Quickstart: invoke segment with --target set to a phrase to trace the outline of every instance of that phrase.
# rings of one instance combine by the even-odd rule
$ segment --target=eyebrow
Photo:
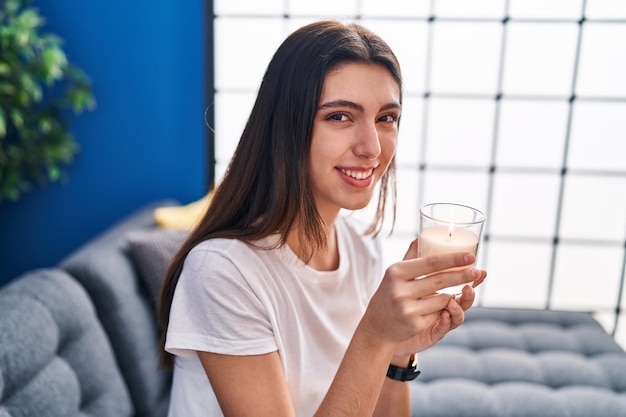
[[[331,101],[323,104],[318,107],[318,110],[321,110],[329,108],[348,107],[360,111],[364,111],[363,106],[357,103],[347,100],[334,100],[336,101]],[[380,110],[397,109],[401,109],[401,105],[398,103],[392,102],[382,106]]]

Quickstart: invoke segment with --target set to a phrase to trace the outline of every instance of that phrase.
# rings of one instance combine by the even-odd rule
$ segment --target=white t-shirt
[[[176,355],[169,417],[223,416],[196,351],[204,351],[234,355],[264,354],[278,350],[297,416],[311,416],[319,406],[332,381],[355,329],[382,277],[382,266],[378,240],[363,236],[354,219],[339,217],[336,222],[340,264],[336,271],[319,272],[304,264],[286,245],[280,249],[266,250],[232,239],[212,239],[198,244],[187,256],[173,299],[165,349]],[[276,242],[276,235],[262,243]],[[255,375],[242,375],[241,378],[255,378]]]

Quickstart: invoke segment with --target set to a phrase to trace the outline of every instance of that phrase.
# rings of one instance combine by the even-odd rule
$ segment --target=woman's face
[[[324,219],[335,216],[341,208],[352,210],[363,208],[370,202],[376,185],[387,169],[395,153],[399,119],[401,111],[400,98],[400,87],[391,74],[384,66],[377,64],[347,63],[331,71],[326,75],[318,108],[313,127],[310,160],[309,178],[317,208]]]

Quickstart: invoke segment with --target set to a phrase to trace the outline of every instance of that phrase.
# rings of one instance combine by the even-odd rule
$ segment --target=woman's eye
[[[394,123],[398,121],[399,120],[399,116],[396,114],[386,114],[388,115],[384,115],[378,119],[380,121],[388,123]]]
[[[346,114],[342,113],[334,113],[327,116],[327,120],[338,121],[345,121],[349,120],[348,116]]]

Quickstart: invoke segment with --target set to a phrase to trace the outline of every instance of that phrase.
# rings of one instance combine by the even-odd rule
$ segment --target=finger
[[[483,270],[480,270],[480,277],[474,281],[474,282],[472,286],[475,288],[482,283],[485,279],[487,275],[487,271]]]
[[[424,296],[415,295],[415,301],[409,311],[409,314],[416,316],[424,316],[432,314],[438,315],[441,311],[445,309],[453,296],[449,294],[435,294]]]
[[[428,275],[436,272],[440,272],[447,269],[472,265],[475,261],[475,255],[468,253],[460,253],[434,255],[422,258],[408,259],[392,264],[386,271],[393,276],[406,280],[411,280],[417,277]]]
[[[451,269],[452,268],[460,268],[472,265],[475,263],[476,259],[475,255],[471,253],[457,252],[458,253],[453,253],[433,255],[413,260],[419,268],[422,275],[427,275]]]
[[[461,294],[457,296],[455,300],[457,305],[464,311],[468,310],[472,306],[475,299],[475,292],[472,286],[466,284],[462,289]]]
[[[404,260],[414,259],[417,258],[418,248],[418,239],[416,239],[411,242],[409,247],[403,259]]]
[[[420,286],[420,291],[425,294],[431,294],[440,290],[450,287],[468,283],[480,278],[480,271],[473,268],[464,268],[466,269],[445,272],[437,273],[423,277],[417,280]]]
[[[451,323],[450,325],[451,329],[455,329],[463,323],[465,318],[464,311],[456,300],[451,300],[448,305],[446,309],[449,313],[451,318]],[[471,289],[470,285],[465,287],[467,287]]]

